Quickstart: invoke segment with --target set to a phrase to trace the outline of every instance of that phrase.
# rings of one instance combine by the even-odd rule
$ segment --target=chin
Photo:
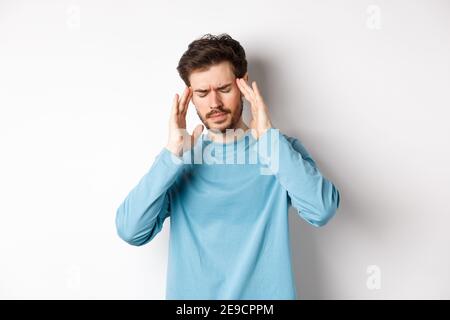
[[[225,133],[225,131],[229,126],[227,124],[223,124],[217,125],[218,124],[214,124],[210,126],[210,130],[215,131],[219,131],[223,133]]]
[[[231,128],[231,124],[230,121],[228,121],[218,124],[214,123],[209,126],[211,128],[209,129],[215,131],[213,130],[219,131],[223,133],[226,133],[226,129],[230,129]]]

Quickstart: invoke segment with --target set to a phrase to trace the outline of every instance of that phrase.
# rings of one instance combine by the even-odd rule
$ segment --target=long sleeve
[[[310,155],[298,139],[286,136],[274,128],[270,128],[258,139],[257,148],[258,157],[263,164],[267,165],[270,173],[275,175],[281,184],[287,191],[290,203],[298,212],[301,217],[311,224],[317,227],[325,225],[334,215],[340,203],[340,195],[338,189],[327,178],[323,176]]]
[[[143,176],[139,182],[129,193],[117,210],[116,215],[116,226],[118,234],[123,240],[132,245],[139,246],[151,241],[154,237],[161,229],[164,221],[170,214],[170,194],[168,190],[175,181],[178,175],[182,172],[183,164],[182,158],[177,157],[171,153],[168,149],[165,148],[157,155],[153,164],[148,172]]]

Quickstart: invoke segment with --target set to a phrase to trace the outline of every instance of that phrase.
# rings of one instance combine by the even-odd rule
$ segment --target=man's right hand
[[[175,94],[169,121],[169,136],[166,148],[180,158],[184,152],[191,149],[195,145],[203,130],[203,125],[201,124],[197,125],[192,134],[193,135],[188,134],[186,128],[186,115],[192,95],[192,91],[190,87],[186,87],[180,100],[179,95]]]

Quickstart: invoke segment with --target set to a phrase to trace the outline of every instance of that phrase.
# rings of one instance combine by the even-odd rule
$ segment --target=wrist
[[[182,147],[174,146],[173,146],[169,144],[164,147],[173,154],[178,157],[181,157],[182,155]]]

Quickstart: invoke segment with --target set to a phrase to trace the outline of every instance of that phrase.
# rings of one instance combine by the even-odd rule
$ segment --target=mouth
[[[226,117],[227,113],[223,112],[225,113],[216,113],[210,116],[209,118],[213,120],[214,121],[218,121],[222,120]]]

